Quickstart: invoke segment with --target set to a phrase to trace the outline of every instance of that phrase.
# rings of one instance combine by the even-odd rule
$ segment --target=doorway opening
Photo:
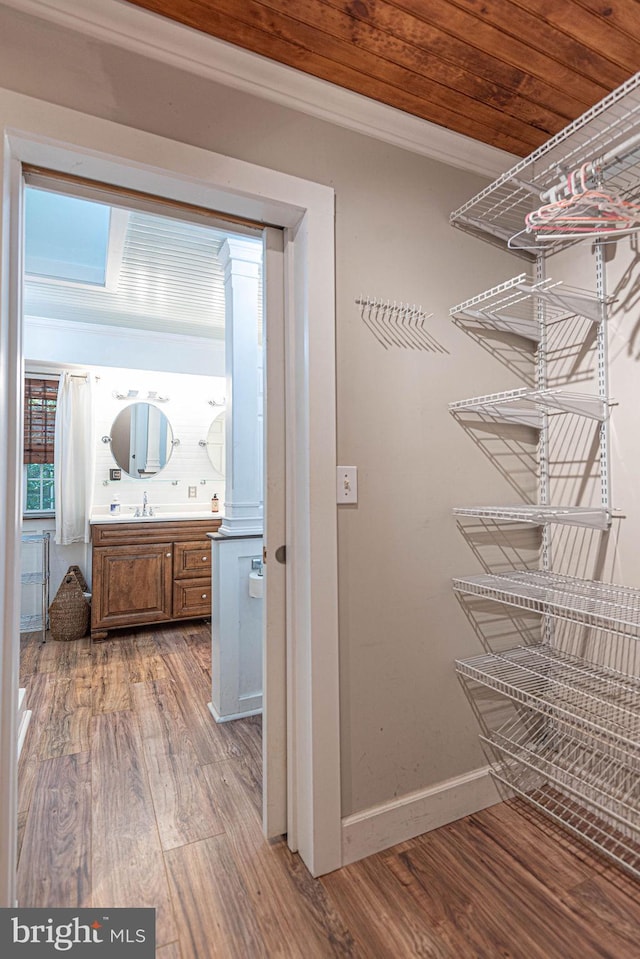
[[[211,511],[212,500],[233,505],[233,491],[228,492],[221,420],[228,419],[226,393],[235,388],[225,375],[225,280],[220,251],[238,238],[259,252],[252,317],[245,318],[244,331],[255,321],[256,355],[263,355],[263,266],[264,228],[215,225],[178,217],[178,210],[133,209],[70,195],[69,181],[57,192],[38,184],[27,185],[24,301],[25,365],[27,377],[70,377],[92,382],[94,423],[90,441],[94,462],[87,519],[93,521],[88,538],[77,534],[51,547],[52,590],[72,564],[85,571],[92,594],[92,634],[107,626],[102,643],[25,636],[23,663],[27,702],[35,715],[25,742],[19,811],[21,822],[18,892],[22,905],[86,905],[94,899],[96,885],[108,902],[166,906],[170,892],[163,877],[182,846],[210,839],[225,830],[220,775],[237,779],[239,815],[260,796],[261,766],[259,720],[245,720],[216,729],[206,707],[211,694],[211,637],[202,602],[211,585],[192,565],[207,555],[197,529],[220,520]],[[25,532],[50,530],[63,503],[33,496],[34,478],[25,462]],[[80,820],[74,845],[49,830],[52,804],[59,811],[62,792]],[[105,240],[86,233],[80,245],[69,202],[80,216],[103,224]],[[96,554],[119,570],[109,584],[99,586],[108,599],[97,599]],[[254,641],[245,670],[261,685],[261,644]],[[125,550],[125,529],[143,544],[142,574],[135,572],[137,556]],[[156,552],[163,565],[155,582],[156,558],[148,559],[151,539],[160,540]],[[70,443],[81,461],[92,459],[76,435]],[[113,603],[113,617],[94,615],[97,603]],[[96,546],[95,530],[107,531],[111,546]],[[123,411],[135,411],[126,430],[120,429]],[[129,849],[111,841],[121,833],[128,837]],[[42,877],[33,876],[36,861],[46,863]],[[262,486],[262,442],[256,457]],[[262,378],[262,362],[251,373],[252,381]],[[257,605],[249,595],[254,631]],[[139,854],[132,856],[130,844],[135,833]],[[76,244],[67,255],[62,248],[69,238]],[[163,603],[153,600],[156,587],[163,595]],[[88,825],[92,842],[81,831]],[[108,877],[119,877],[110,890]]]
[[[278,414],[266,420],[285,424],[286,489],[281,490],[287,533],[287,566],[271,565],[269,576],[280,575],[287,588],[286,638],[265,665],[287,670],[286,697],[267,713],[279,721],[265,730],[290,756],[285,787],[288,844],[297,850],[313,875],[321,875],[341,865],[340,770],[338,699],[337,547],[335,485],[336,443],[335,418],[335,303],[334,190],[320,184],[50,105],[14,102],[10,95],[4,102],[3,175],[0,276],[1,351],[0,407],[5,413],[0,439],[0,493],[4,536],[0,540],[0,647],[3,659],[0,677],[0,732],[2,775],[0,779],[0,901],[7,906],[15,902],[17,807],[16,755],[18,696],[19,563],[21,424],[21,300],[20,275],[23,169],[24,163],[132,191],[220,211],[223,215],[277,225],[284,230],[284,252],[272,249],[266,228],[265,265],[278,256],[284,262],[283,327],[271,341],[267,354],[279,357],[286,374],[286,392]],[[266,809],[282,808],[282,795],[264,795]],[[265,543],[268,560],[275,556],[279,541]],[[267,697],[275,685],[265,676]]]

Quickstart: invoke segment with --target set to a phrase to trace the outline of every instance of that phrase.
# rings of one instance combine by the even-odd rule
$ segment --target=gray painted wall
[[[0,7],[0,86],[170,138],[330,185],[336,190],[338,462],[359,467],[359,504],[339,511],[339,565],[341,728],[344,816],[484,765],[473,714],[454,676],[453,658],[481,651],[479,641],[451,591],[451,576],[481,570],[481,563],[537,562],[537,537],[528,533],[496,549],[487,530],[473,523],[463,536],[450,513],[452,505],[508,503],[533,495],[534,435],[521,431],[507,443],[495,432],[466,430],[447,412],[448,401],[522,385],[517,369],[494,350],[490,352],[448,321],[448,307],[521,271],[522,263],[448,227],[448,213],[485,185],[481,178],[108,46]],[[364,325],[354,301],[360,294],[419,304],[434,315],[428,326],[442,352],[384,348]],[[514,358],[531,373],[533,359],[517,350]],[[514,353],[508,338],[500,338],[501,350]]]

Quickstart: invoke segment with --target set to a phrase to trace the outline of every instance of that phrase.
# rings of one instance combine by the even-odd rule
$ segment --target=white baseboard
[[[29,726],[32,714],[32,710],[24,710],[20,713],[18,731],[18,742],[17,751],[18,757],[19,759]]]
[[[240,712],[228,715],[221,716],[217,711],[211,702],[207,704],[208,708],[216,722],[217,723],[222,723],[257,715],[262,713],[262,707],[250,709]]]
[[[342,864],[346,865],[421,834],[429,831],[501,801],[501,797],[487,767],[483,767],[466,774],[441,782],[433,786],[369,808],[344,818],[342,822]]]

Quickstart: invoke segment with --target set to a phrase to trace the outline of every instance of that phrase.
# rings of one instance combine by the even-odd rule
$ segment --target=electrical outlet
[[[189,486],[188,489],[188,498],[196,498],[197,496],[197,487],[195,486]]]
[[[337,466],[337,503],[356,504],[358,500],[357,479],[357,467],[353,466]]]

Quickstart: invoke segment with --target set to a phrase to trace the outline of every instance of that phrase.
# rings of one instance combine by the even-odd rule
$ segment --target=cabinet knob
[[[207,598],[207,594],[205,593],[204,595],[203,593],[201,599],[206,600]]]
[[[170,558],[172,554],[170,553],[172,552],[168,552],[165,554],[167,558]]]
[[[208,556],[206,555],[202,557],[202,561],[205,562],[207,562],[208,558]]]

